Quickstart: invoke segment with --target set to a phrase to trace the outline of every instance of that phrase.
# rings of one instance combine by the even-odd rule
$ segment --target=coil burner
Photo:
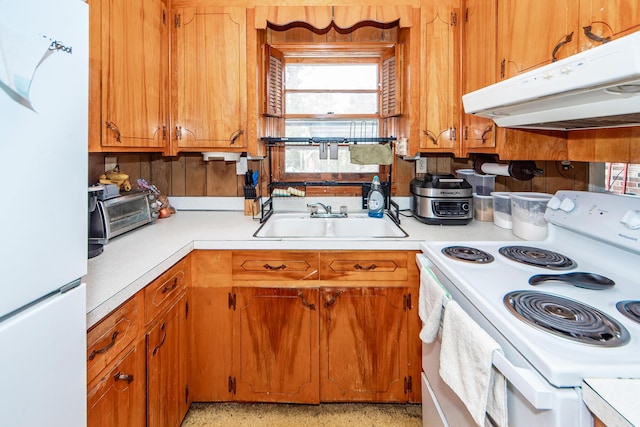
[[[518,318],[535,327],[567,339],[586,344],[598,346],[615,347],[623,345],[629,341],[630,336],[627,330],[614,319],[593,307],[574,300],[543,292],[527,291],[516,291],[506,294],[503,300],[506,307]]]
[[[621,301],[616,304],[618,311],[628,318],[636,322],[636,323],[640,323],[640,301],[636,300],[624,300],[626,301]]]
[[[521,263],[533,266],[545,268],[553,270],[568,270],[576,267],[576,262],[569,258],[561,254],[551,251],[533,247],[525,246],[506,246],[499,249],[499,253],[511,260]]]
[[[485,264],[490,263],[494,261],[494,257],[490,254],[484,251],[475,248],[464,246],[450,246],[442,249],[441,252],[448,257],[457,260],[479,264]]]

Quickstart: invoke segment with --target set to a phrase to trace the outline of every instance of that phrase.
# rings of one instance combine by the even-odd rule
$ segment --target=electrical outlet
[[[427,172],[427,159],[425,158],[420,158],[416,160],[415,169],[416,174],[426,174]]]
[[[118,160],[117,156],[105,156],[104,161],[105,171],[108,171],[113,169],[117,166],[118,162]]]

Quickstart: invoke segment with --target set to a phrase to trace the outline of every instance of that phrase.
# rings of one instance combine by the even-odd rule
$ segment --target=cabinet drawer
[[[89,331],[87,335],[87,373],[89,382],[96,377],[102,370],[118,356],[123,349],[133,342],[137,335],[139,328],[141,304],[139,293],[114,311]]]
[[[318,252],[269,251],[243,251],[232,253],[232,274],[233,280],[251,280],[258,281],[281,280],[317,280],[318,276]]]
[[[183,259],[170,268],[150,284],[144,289],[145,309],[145,324],[149,323],[159,314],[167,310],[174,301],[182,294],[190,279],[190,270],[187,257]]]
[[[375,281],[406,281],[408,276],[407,267],[407,253],[402,251],[392,252],[368,251],[359,251],[355,252],[324,252],[320,254],[320,280]]]

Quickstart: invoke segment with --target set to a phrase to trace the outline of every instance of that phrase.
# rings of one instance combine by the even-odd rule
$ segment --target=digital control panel
[[[432,210],[437,216],[446,217],[458,216],[459,217],[466,217],[469,213],[470,207],[468,201],[464,200],[438,200],[432,202]]]

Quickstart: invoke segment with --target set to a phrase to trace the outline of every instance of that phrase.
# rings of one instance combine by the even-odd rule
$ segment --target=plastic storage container
[[[548,231],[547,223],[544,217],[544,215],[548,201],[554,196],[546,193],[522,192],[515,193],[510,193],[512,221],[512,233],[516,236],[526,240],[542,240],[546,238]]]
[[[491,194],[493,198],[493,220],[495,225],[507,229],[512,229],[511,199],[509,192],[492,192]]]
[[[493,221],[494,216],[493,197],[491,196],[486,196],[477,194],[473,194],[473,200],[474,218],[479,221]]]
[[[367,204],[369,217],[382,218],[384,211],[385,203],[378,176],[374,176],[372,183],[370,192],[368,194]]]
[[[476,174],[474,169],[456,169],[456,174],[458,178],[465,179],[472,187],[472,193],[476,192],[475,191],[475,176]]]
[[[495,181],[496,175],[476,174],[474,176],[475,190],[474,190],[476,194],[484,196],[490,196],[493,191],[494,191],[495,187]]]

